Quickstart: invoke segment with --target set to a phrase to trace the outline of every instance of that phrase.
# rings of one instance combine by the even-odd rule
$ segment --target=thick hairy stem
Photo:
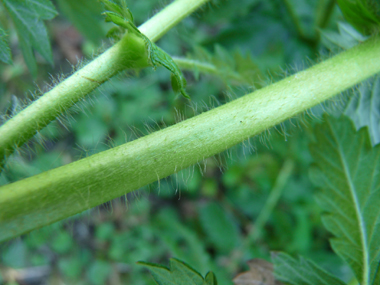
[[[22,145],[53,120],[110,78],[122,70],[128,68],[148,66],[147,57],[143,40],[132,34],[126,34],[121,41],[117,43],[97,58],[52,89],[8,121],[0,128],[0,162],[12,153],[14,149]],[[140,27],[138,29],[152,41],[156,41],[180,21],[200,6],[210,0],[177,0],[161,11]]]
[[[380,37],[375,37],[330,59],[278,82],[219,107],[165,129],[112,149],[17,182],[0,187],[0,240],[5,240],[37,228],[76,214],[175,173],[200,161],[205,158],[226,150],[232,146],[324,101],[380,71]]]

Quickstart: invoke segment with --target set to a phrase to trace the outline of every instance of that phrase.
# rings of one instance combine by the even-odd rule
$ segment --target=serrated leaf
[[[42,19],[47,20],[53,19],[58,13],[57,12],[54,6],[51,2],[50,0],[28,0],[28,4],[33,10],[37,12]]]
[[[33,49],[39,52],[49,63],[53,63],[51,47],[49,41],[47,31],[43,21],[53,18],[57,14],[50,0],[34,0],[30,1],[22,0],[2,0],[13,21],[16,28],[25,62],[33,75],[36,75],[37,65],[33,53]]]
[[[154,69],[160,65],[164,67],[170,71],[174,75],[175,79],[174,87],[181,92],[181,93],[185,98],[190,99],[190,98],[185,89],[186,87],[186,81],[181,71],[177,65],[171,57],[167,53],[150,41],[150,39],[140,32],[133,22],[133,16],[130,10],[128,9],[125,1],[121,1],[121,3],[117,4],[113,2],[106,0],[101,0],[104,4],[106,9],[110,10],[103,13],[106,17],[106,22],[111,22],[131,33],[133,33],[139,36],[144,40],[148,58],[150,62]]]
[[[241,82],[251,84],[257,87],[258,88],[263,87],[263,83],[261,81],[263,77],[263,76],[259,68],[254,61],[250,54],[243,55],[240,51],[235,51],[233,55],[235,61],[236,69],[237,74],[239,74],[241,78]]]
[[[352,92],[350,99],[346,106],[344,113],[352,119],[357,129],[366,126],[368,127],[371,138],[372,143],[376,144],[380,142],[380,76],[374,76],[361,84],[357,89]]]
[[[321,30],[321,35],[324,42],[329,48],[338,47],[345,49],[351,48],[360,43],[365,41],[368,37],[364,36],[348,23],[340,22],[338,24],[338,32],[334,32],[327,30]]]
[[[0,60],[5,63],[10,64],[12,64],[12,60],[11,53],[8,42],[7,38],[7,34],[5,32],[1,27],[0,29]]]
[[[176,60],[182,69],[190,70],[194,72],[196,78],[198,78],[200,72],[213,74],[220,77],[227,82],[237,84],[244,84],[253,85],[258,88],[263,86],[261,78],[264,78],[260,70],[250,55],[243,55],[240,51],[236,51],[230,54],[226,49],[216,44],[214,54],[199,46],[194,47],[194,52],[187,55],[188,60],[183,60],[180,58],[176,58]]]
[[[312,177],[316,185],[321,188],[321,193],[317,196],[317,200],[325,212],[322,219],[325,226],[335,237],[330,240],[332,246],[335,252],[350,265],[360,285],[377,284],[374,280],[380,280],[380,274],[377,270],[380,260],[380,150],[380,145],[372,148],[367,129],[363,128],[356,132],[353,124],[347,117],[335,118],[324,116],[325,122],[315,128],[316,143],[310,146],[312,156],[316,162]]]
[[[205,244],[201,238],[188,226],[182,221],[178,219],[178,214],[172,209],[164,209],[155,215],[153,223],[156,227],[155,232],[158,232],[158,237],[168,249],[171,256],[174,256],[187,263],[193,265],[194,269],[203,273],[206,273],[202,269],[212,270],[218,276],[219,280],[218,284],[230,285],[230,274],[225,267],[218,266],[215,261],[211,259],[205,248]]]
[[[19,45],[23,55],[24,59],[25,62],[32,76],[36,76],[37,72],[37,64],[35,59],[33,50],[31,45],[28,41],[21,37],[19,39]]]
[[[202,275],[185,263],[175,258],[170,258],[170,269],[166,267],[157,264],[142,262],[137,263],[146,267],[150,270],[152,275],[156,282],[160,285],[217,285],[216,276],[211,272],[207,273],[205,280]]]
[[[101,13],[103,12],[102,5],[98,1],[94,0],[58,0],[57,2],[60,10],[81,33],[85,37],[95,43],[99,44],[104,37],[106,33],[103,28],[102,23],[102,18]]]
[[[157,227],[156,231],[160,233],[159,237],[167,246],[171,255],[175,256],[188,263],[195,264],[194,267],[199,270],[202,268],[209,268],[215,271],[215,268],[212,268],[213,265],[201,239],[197,235],[197,234],[179,220],[175,212],[174,212],[169,209],[166,209],[159,212],[155,217],[154,223]]]
[[[230,216],[226,212],[225,210],[216,203],[212,202],[214,203],[209,203],[202,207],[201,208],[199,213],[200,215],[200,220],[202,227],[206,233],[210,241],[216,248],[222,252],[229,252],[233,250],[239,243],[239,237],[238,233],[237,228]]]
[[[332,275],[317,265],[313,262],[302,257],[295,259],[288,255],[284,253],[272,253],[272,261],[274,264],[274,274],[277,279],[292,285],[345,285],[345,283]]]

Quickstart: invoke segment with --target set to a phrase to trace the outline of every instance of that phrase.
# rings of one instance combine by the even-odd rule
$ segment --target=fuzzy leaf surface
[[[339,279],[329,273],[317,265],[313,262],[302,257],[296,259],[284,253],[272,253],[272,260],[274,264],[274,274],[277,279],[292,285],[344,285],[345,283]]]
[[[58,14],[50,0],[2,0],[5,6],[12,19],[18,34],[20,46],[26,63],[30,71],[35,76],[37,71],[37,66],[33,51],[34,50],[38,51],[45,60],[50,63],[53,64],[52,53],[46,28],[43,21],[52,19]]]
[[[12,63],[12,59],[10,50],[9,45],[7,39],[7,35],[5,31],[1,28],[0,29],[0,60],[5,63],[10,64]]]
[[[205,279],[195,270],[185,263],[175,258],[170,258],[170,269],[166,267],[161,265],[143,262],[139,262],[137,263],[146,267],[150,270],[152,275],[156,282],[160,285],[217,285],[216,276],[211,272],[207,272]]]
[[[325,226],[335,237],[330,241],[334,250],[341,258],[347,262],[353,271],[359,283],[363,285],[372,284],[379,284],[380,276],[378,269],[380,257],[380,145],[372,148],[367,129],[363,128],[356,132],[353,124],[347,117],[335,118],[324,116],[325,123],[316,126],[315,131],[316,142],[310,147],[312,155],[316,162],[316,166],[311,173],[315,184],[321,188],[321,192],[317,197],[318,202],[325,212],[322,219]]]

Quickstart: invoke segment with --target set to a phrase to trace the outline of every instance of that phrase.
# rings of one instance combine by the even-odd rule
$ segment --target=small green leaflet
[[[175,258],[170,258],[170,269],[161,265],[143,262],[139,262],[137,263],[146,267],[150,270],[153,277],[157,284],[162,285],[217,285],[217,281],[215,275],[211,272],[207,272],[205,279],[195,270],[185,263]]]
[[[52,52],[46,28],[43,21],[52,19],[58,14],[50,0],[2,0],[2,2],[11,17],[17,32],[20,46],[26,63],[32,75],[36,77],[37,71],[37,64],[33,52],[34,50],[38,51],[45,60],[52,64],[53,63]]]
[[[314,183],[321,188],[321,192],[317,197],[318,202],[325,212],[322,219],[325,226],[334,236],[330,241],[333,249],[342,259],[346,261],[353,271],[360,285],[371,285],[380,284],[380,272],[379,268],[380,256],[380,144],[372,148],[367,128],[362,128],[357,133],[351,120],[346,117],[336,118],[324,116],[324,123],[316,126],[315,131],[316,142],[310,147],[311,153],[316,162],[316,166],[311,173]]]
[[[272,261],[274,264],[274,274],[277,279],[292,285],[345,285],[345,283],[339,279],[335,277],[311,261],[303,258],[295,259],[288,255],[284,253],[272,253]]]
[[[179,91],[185,98],[190,99],[190,98],[185,89],[186,87],[186,81],[182,73],[175,62],[173,60],[168,54],[148,39],[145,35],[140,32],[133,22],[133,16],[131,12],[128,8],[125,0],[120,0],[118,3],[107,0],[100,0],[104,4],[107,11],[103,13],[106,17],[106,22],[112,22],[121,28],[127,31],[127,32],[136,34],[144,40],[148,58],[154,69],[160,65],[172,72],[172,86],[175,91]],[[112,28],[107,35],[112,37],[116,37],[118,31]]]
[[[0,29],[0,60],[5,63],[10,64],[12,64],[12,59],[10,50],[9,45],[7,39],[7,35],[5,31],[1,28]]]
[[[364,41],[369,38],[364,36],[353,27],[349,24],[345,22],[338,22],[338,32],[326,29],[321,31],[322,41],[324,45],[330,49],[334,49],[337,47],[344,49],[348,49],[353,47],[361,42],[365,42]]]

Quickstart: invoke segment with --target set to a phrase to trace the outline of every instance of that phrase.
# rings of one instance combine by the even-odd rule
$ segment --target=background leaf
[[[5,63],[9,64],[13,63],[12,62],[11,54],[7,38],[7,35],[5,31],[1,28],[0,29],[0,60]]]
[[[52,53],[46,28],[43,21],[51,19],[57,15],[56,11],[50,0],[34,0],[30,1],[22,0],[2,0],[11,17],[16,28],[19,39],[21,49],[26,63],[31,73],[35,76],[37,72],[37,66],[33,51],[34,50],[38,51],[43,58],[48,62],[52,64],[53,62]]]
[[[103,26],[103,18],[101,14],[103,11],[102,7],[99,1],[93,0],[58,0],[57,3],[60,10],[81,33],[88,39],[92,41],[97,44],[99,44],[106,34],[105,30]]]
[[[232,53],[230,53],[220,45],[215,45],[213,54],[200,46],[196,46],[193,48],[193,52],[188,54],[186,59],[180,58],[175,58],[176,63],[181,67],[179,68],[193,71],[196,78],[198,78],[200,73],[213,74],[221,77],[222,80],[226,83],[235,83],[236,85],[240,84],[253,85],[258,88],[263,86],[263,74],[255,63],[252,57],[248,54],[243,55],[239,50],[236,50]]]
[[[347,20],[349,22],[359,30],[365,34],[370,34],[378,30],[380,24],[380,20],[378,12],[380,7],[379,1],[363,0],[353,0],[349,1],[345,0],[337,0],[340,8],[343,14]]]
[[[207,204],[200,208],[200,221],[203,228],[207,235],[210,242],[215,245],[216,248],[223,252],[228,252],[234,249],[239,243],[239,238],[237,228],[234,222],[224,209],[215,202],[212,202]]]
[[[315,128],[316,142],[310,148],[317,165],[312,174],[312,178],[322,191],[317,197],[317,201],[326,213],[323,217],[323,222],[326,228],[336,236],[330,242],[335,252],[349,264],[360,284],[374,284],[375,278],[379,279],[380,272],[376,273],[380,259],[380,225],[379,221],[380,213],[380,159],[380,146],[372,148],[369,138],[367,129],[363,128],[356,133],[355,129],[351,121],[345,117],[337,119],[330,117],[324,116],[325,122]]]
[[[353,121],[357,129],[366,126],[368,127],[372,143],[376,144],[380,142],[380,78],[378,75],[371,78],[364,82],[356,89],[351,92],[350,96],[351,96],[344,113],[350,117]]]
[[[152,274],[156,282],[160,285],[217,285],[216,279],[213,273],[208,273],[206,277],[207,281],[196,271],[188,265],[181,261],[172,257],[170,260],[170,269],[160,265],[150,263],[142,262],[138,262],[138,264],[148,267]]]
[[[53,5],[50,0],[29,0],[27,1],[30,8],[37,12],[42,19],[47,20],[54,18],[57,14],[57,10],[56,12],[54,5]]]
[[[337,47],[345,49],[351,48],[361,42],[365,41],[368,37],[364,36],[353,27],[349,24],[345,22],[338,22],[338,31],[326,30],[321,30],[321,33],[323,44],[331,49],[333,49]]]
[[[211,259],[206,251],[204,239],[198,237],[196,233],[184,223],[178,219],[178,215],[173,211],[169,209],[164,209],[155,215],[153,222],[157,226],[154,226],[157,236],[169,250],[171,256],[174,256],[191,265],[196,270],[202,273],[206,273],[208,270],[212,270],[219,278],[219,285],[231,285],[230,276],[223,265],[223,267],[217,264],[216,260]]]
[[[297,260],[288,255],[284,253],[272,253],[272,260],[274,264],[275,276],[278,279],[284,282],[294,285],[344,285],[345,283],[332,275],[311,261],[301,257]]]

